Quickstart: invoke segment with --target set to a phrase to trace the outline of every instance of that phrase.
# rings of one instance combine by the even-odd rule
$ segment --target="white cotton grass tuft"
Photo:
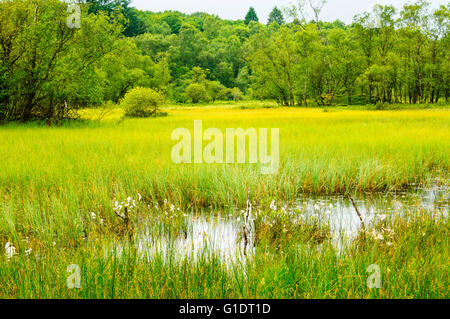
[[[113,201],[113,211],[120,217],[125,218],[127,214],[132,213],[132,211],[138,207],[136,201],[133,197],[129,196],[128,196],[125,201],[120,202],[116,200]],[[136,200],[141,201],[142,200],[142,196],[139,192],[138,195],[138,199]],[[100,224],[104,223],[104,219],[100,219]],[[147,207],[150,208],[150,206]]]
[[[6,257],[9,259],[13,258],[16,254],[17,256],[16,249],[13,244],[14,243],[8,242],[5,245],[5,249]]]
[[[276,205],[275,200],[273,200],[270,205],[270,209],[274,211],[278,210],[277,209],[277,206]]]
[[[387,241],[388,238],[392,239],[394,235],[395,234],[393,230],[389,228],[382,228],[381,231],[376,231],[378,230],[372,229],[372,230],[367,232],[374,240],[379,241]],[[391,242],[387,242],[388,247],[389,246],[391,246],[394,244]]]
[[[382,240],[384,240],[384,236],[380,233],[379,233],[375,235],[374,238],[376,240],[384,241]]]

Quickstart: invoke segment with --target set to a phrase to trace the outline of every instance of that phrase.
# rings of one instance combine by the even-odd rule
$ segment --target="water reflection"
[[[378,218],[383,219],[387,216],[394,214],[403,214],[420,210],[427,212],[439,213],[443,215],[447,218],[450,200],[450,194],[447,188],[435,186],[429,189],[418,189],[414,192],[394,192],[386,194],[361,194],[355,197],[355,203],[363,218],[364,225],[370,225]],[[312,197],[302,197],[298,199],[295,205],[296,209],[302,211],[305,215],[309,216],[321,213],[320,218],[325,219],[330,226],[332,238],[333,242],[340,247],[346,242],[356,237],[361,227],[361,222],[349,198],[341,196]]]
[[[171,237],[166,234],[155,231],[155,225],[148,225],[142,228],[137,234],[136,247],[141,256],[151,259],[155,256],[162,257],[164,261],[169,259],[198,261],[203,258],[207,259],[213,256],[228,265],[238,262],[245,263],[246,259],[254,254],[254,233],[247,234],[247,241],[243,233],[245,219],[242,213],[223,216],[219,214],[187,214],[186,225],[181,233]],[[362,194],[354,197],[355,203],[361,214],[366,227],[371,225],[376,218],[385,218],[392,214],[400,214],[419,210],[439,213],[448,218],[448,214],[450,198],[449,189],[442,187],[435,187],[428,189],[419,189],[414,192],[400,192],[385,194]],[[283,209],[295,219],[309,220],[307,218],[319,218],[330,225],[332,241],[339,248],[357,236],[361,227],[361,222],[349,198],[341,196],[333,196],[311,197],[299,197],[294,204],[284,205]],[[252,219],[246,223],[252,225]],[[247,225],[247,229],[251,229],[251,225]]]
[[[166,260],[171,258],[182,259],[189,259],[193,261],[197,261],[203,258],[209,258],[213,256],[225,264],[231,264],[238,260],[244,263],[247,256],[253,255],[254,249],[253,241],[246,244],[242,236],[242,232],[243,226],[241,218],[222,217],[221,215],[211,215],[207,216],[203,215],[191,215],[187,217],[187,227],[173,240],[159,236],[155,237],[150,226],[138,234],[138,250],[144,257],[150,259],[154,256],[159,256]]]

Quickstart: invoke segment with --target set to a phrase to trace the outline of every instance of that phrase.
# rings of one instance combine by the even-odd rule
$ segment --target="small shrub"
[[[94,120],[98,122],[102,121],[104,118],[111,114],[116,106],[112,101],[106,101],[94,110],[95,111],[94,116]]]
[[[234,101],[237,102],[238,102],[238,101],[243,99],[243,94],[241,90],[238,88],[236,87],[231,90],[231,94],[233,98]]]
[[[209,96],[212,100],[213,104],[216,100],[225,100],[229,94],[230,90],[224,86],[218,81],[208,81],[206,85],[206,88]]]
[[[210,98],[206,89],[205,85],[200,84],[196,83],[191,83],[185,90],[185,94],[188,99],[193,103],[195,104],[201,102],[208,102]]]
[[[376,110],[386,110],[388,106],[387,103],[381,102],[381,101],[377,103],[375,107]]]
[[[159,107],[164,104],[164,96],[150,88],[136,87],[128,92],[121,101],[120,106],[125,110],[125,116],[132,117],[145,117],[154,116],[158,115]]]

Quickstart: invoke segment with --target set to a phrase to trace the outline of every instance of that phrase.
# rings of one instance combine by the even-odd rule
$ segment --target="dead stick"
[[[361,222],[363,230],[365,231],[365,226],[361,213],[359,211],[358,207],[357,207],[355,202],[351,195],[348,195],[352,203],[353,207],[354,207],[359,218]]]
[[[114,213],[121,219],[124,221],[126,221],[126,218],[122,216],[122,215],[115,211]]]
[[[247,207],[246,210],[244,217],[244,225],[243,229],[244,243],[244,254],[246,257],[246,252],[249,240],[248,239],[247,228],[247,224],[249,221],[249,216],[251,208],[250,199],[250,188],[248,191]]]

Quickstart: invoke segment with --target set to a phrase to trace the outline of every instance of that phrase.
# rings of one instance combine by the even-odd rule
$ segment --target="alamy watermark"
[[[241,164],[257,164],[261,165],[261,174],[276,174],[279,169],[279,128],[271,128],[269,136],[267,128],[249,128],[245,130],[241,128],[227,128],[225,134],[218,128],[209,128],[203,131],[203,122],[197,119],[194,123],[193,140],[190,129],[184,128],[177,128],[172,133],[171,139],[175,141],[180,141],[172,148],[171,157],[173,162],[177,164],[185,163],[186,164],[199,164],[203,163],[232,164],[236,163]],[[226,152],[224,155],[224,138],[225,137]],[[204,147],[204,141],[210,142]],[[270,136],[270,155],[269,152],[269,138]]]
[[[81,9],[79,5],[77,4],[69,4],[67,8],[67,13],[71,14],[67,17],[67,27],[71,29],[80,29],[81,27]]]
[[[367,279],[367,286],[370,290],[375,288],[380,289],[381,287],[381,269],[378,265],[374,264],[371,264],[367,269],[367,273],[371,274],[370,275]]]
[[[70,275],[67,277],[67,281],[66,281],[68,289],[80,289],[81,287],[81,270],[80,266],[75,264],[72,264],[67,267],[67,271]]]

